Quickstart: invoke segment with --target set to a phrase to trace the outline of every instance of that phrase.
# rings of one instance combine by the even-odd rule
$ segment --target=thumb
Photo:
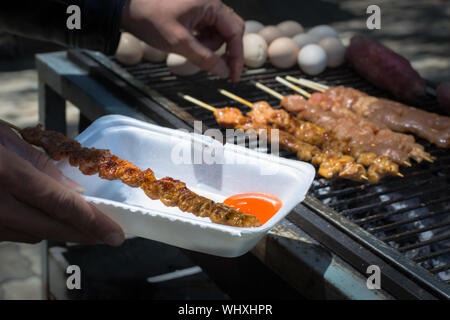
[[[38,170],[46,174],[67,187],[79,193],[84,193],[84,188],[73,180],[63,175],[61,171],[56,167],[51,159],[44,153],[35,148],[21,138],[12,130],[4,125],[0,125],[0,144],[4,145],[4,146],[32,164]]]
[[[78,183],[62,174],[62,172],[58,169],[50,158],[44,153],[39,151],[32,146],[28,145],[30,149],[28,155],[25,159],[29,161],[35,168],[51,177],[68,188],[81,194],[85,192],[85,189]]]
[[[198,41],[187,29],[180,25],[176,32],[178,40],[171,50],[185,57],[190,61],[202,69],[220,77],[225,78],[229,76],[230,71],[225,61],[211,50]]]

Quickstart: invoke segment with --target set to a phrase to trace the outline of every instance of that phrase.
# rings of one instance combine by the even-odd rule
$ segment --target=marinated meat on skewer
[[[339,86],[338,87],[330,88],[323,93],[328,99],[346,107],[361,116],[375,121],[394,131],[413,133],[440,147],[446,148],[450,148],[450,117],[442,116],[412,107],[387,99],[372,97],[356,89]]]
[[[321,146],[329,140],[329,132],[311,122],[302,121],[283,110],[274,110],[266,101],[262,101],[253,104],[252,110],[247,114],[254,122],[272,126],[286,131],[295,136],[302,141],[311,144]]]
[[[326,100],[322,104],[322,95],[315,93],[308,101],[297,95],[286,96],[283,100],[281,104],[287,110],[298,113],[300,117],[313,122],[328,130],[332,131],[338,139],[349,142],[350,146],[354,147],[361,148],[365,151],[374,153],[381,156],[385,156],[394,161],[400,164],[405,163],[410,157],[420,162],[424,159],[431,159],[431,155],[424,151],[423,145],[417,144],[412,136],[393,132],[388,129],[382,129],[378,125],[356,115],[349,110],[346,112],[342,112],[343,108],[337,107]]]
[[[135,165],[112,154],[107,150],[103,150],[92,148],[84,148],[76,141],[66,137],[60,133],[52,131],[43,131],[40,125],[33,128],[27,128],[19,131],[24,140],[31,144],[41,147],[55,160],[61,160],[67,157],[70,164],[79,168],[83,174],[90,175],[98,173],[101,178],[109,180],[119,180],[132,187],[140,187],[148,197],[154,200],[159,200],[169,207],[177,207],[181,210],[202,217],[209,217],[215,223],[239,227],[256,227],[261,224],[256,217],[239,212],[222,203],[216,203],[191,191],[183,182],[168,177],[161,179],[156,179],[151,169],[142,171]]]
[[[326,152],[321,151],[318,147],[300,140],[293,135],[283,130],[278,130],[278,142],[281,147],[296,153],[299,159],[305,161],[310,161],[314,164],[319,166],[318,174],[326,178],[332,178],[337,176],[341,178],[357,181],[363,181],[366,173],[364,166],[355,162],[353,157],[343,157],[342,153],[329,150]],[[249,112],[249,116],[244,116],[239,109],[226,107],[228,108],[217,109],[214,113],[218,124],[228,128],[234,125],[234,129],[241,129],[244,131],[252,130],[258,134],[266,134],[269,142],[271,138],[271,131],[276,128],[269,125],[260,118],[255,121]]]
[[[234,129],[245,124],[245,122],[249,121],[250,119],[244,116],[240,110],[236,108],[226,107],[224,108],[216,108],[214,112],[214,116],[216,120],[219,125],[225,128],[232,128]]]
[[[254,103],[251,111],[247,115],[251,117],[254,122],[260,123],[266,125],[271,124],[280,129],[284,130],[293,135],[302,141],[321,147],[323,154],[332,154],[335,156],[342,157],[345,155],[352,156],[352,160],[369,167],[373,165],[375,167],[369,172],[377,172],[376,178],[373,174],[368,178],[372,182],[379,181],[382,176],[389,175],[399,175],[398,164],[394,163],[387,157],[381,155],[379,160],[377,155],[371,152],[367,152],[355,146],[351,146],[347,143],[338,139],[330,132],[310,122],[302,121],[283,110],[274,110],[266,101]],[[313,164],[319,164],[314,162],[313,158]]]
[[[369,120],[358,115],[346,107],[336,102],[329,100],[325,95],[318,93],[314,93],[308,101],[319,106],[324,110],[333,112],[340,120],[344,128],[346,122],[354,123],[354,130],[358,127],[368,131],[371,134],[375,134],[375,140],[371,143],[376,144],[385,144],[387,143],[394,148],[408,153],[408,157],[420,162],[427,159],[431,159],[431,156],[425,151],[423,146],[415,142],[414,136],[410,135],[394,132],[381,123],[375,120]]]
[[[419,162],[432,159],[431,155],[425,151],[423,146],[415,142],[415,138],[411,135],[394,132],[378,120],[365,118],[347,108],[347,105],[343,105],[332,100],[330,101],[325,95],[316,93],[312,95],[310,101],[321,106],[323,110],[331,111],[337,115],[345,119],[351,119],[351,121],[360,127],[363,127],[371,131],[376,135],[376,139],[374,143],[385,143],[388,141],[391,146],[408,153],[409,157]],[[353,88],[351,98],[347,101],[353,101],[356,95]],[[377,98],[370,97],[370,99],[375,99]]]

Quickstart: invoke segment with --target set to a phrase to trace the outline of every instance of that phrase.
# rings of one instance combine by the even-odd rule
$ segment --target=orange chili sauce
[[[234,195],[226,199],[224,203],[230,207],[240,212],[252,215],[257,217],[262,225],[269,220],[272,216],[276,214],[282,206],[282,202],[276,197],[270,194],[264,193],[247,193],[241,194]]]

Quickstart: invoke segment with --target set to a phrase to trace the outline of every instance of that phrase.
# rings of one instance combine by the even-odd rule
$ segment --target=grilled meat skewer
[[[450,117],[442,116],[412,107],[387,99],[370,96],[356,89],[340,86],[326,89],[323,94],[329,99],[345,107],[363,117],[374,120],[388,128],[394,131],[413,133],[440,147],[446,148],[450,148]]]
[[[383,155],[400,164],[408,160],[410,157],[419,162],[425,159],[431,159],[431,155],[424,151],[423,145],[415,143],[413,136],[393,132],[388,129],[379,129],[371,122],[351,114],[350,110],[343,112],[342,108],[334,107],[334,112],[329,110],[317,101],[320,99],[315,96],[320,94],[313,94],[310,100],[306,100],[302,97],[298,95],[291,95],[284,98],[281,104],[287,110],[298,113],[300,117],[316,123],[325,128],[331,130],[340,140],[349,141],[350,145],[358,147],[368,152],[373,152],[379,155]]]
[[[357,181],[363,181],[366,173],[364,166],[355,162],[353,157],[348,156],[344,156],[340,153],[329,150],[328,152],[322,152],[318,147],[305,142],[301,141],[291,134],[282,130],[278,130],[278,142],[281,147],[296,153],[299,159],[305,161],[309,161],[319,166],[318,174],[328,179],[337,176],[341,178]],[[216,108],[214,113],[217,123],[223,127],[228,128],[240,129],[246,132],[252,131],[259,135],[264,133],[270,141],[271,137],[271,131],[276,128],[261,122],[256,122],[253,118],[244,116],[240,110],[236,108],[225,107],[227,108]]]
[[[346,155],[350,155],[355,159],[357,164],[362,164],[368,167],[368,180],[373,183],[377,182],[387,175],[404,177],[399,171],[398,165],[385,156],[378,156],[372,152],[365,152],[361,147],[349,145],[347,141],[343,141],[338,139],[330,132],[310,122],[305,123],[309,123],[316,128],[315,134],[322,134],[323,142],[322,149],[326,152],[333,150],[341,156]],[[303,122],[298,117],[294,118],[290,114],[283,110],[274,110],[265,102],[253,104],[228,92],[221,92],[224,94],[245,104],[253,109],[249,114],[254,113],[262,108],[262,114],[268,114],[267,119],[274,122],[276,126],[280,126],[289,132],[295,135],[301,139],[303,139],[309,135],[303,132],[299,132],[300,130],[299,122]],[[285,97],[262,84],[257,82],[255,84],[257,88],[266,92],[283,101]],[[294,90],[304,94],[303,90],[289,83],[277,76],[276,80]],[[258,116],[257,119],[265,118],[263,116]],[[405,162],[401,164],[410,164]]]
[[[168,177],[160,179],[156,179],[151,169],[141,171],[137,166],[110,153],[110,151],[83,147],[75,140],[69,138],[58,132],[41,130],[41,124],[33,128],[26,128],[19,131],[24,140],[31,144],[41,147],[55,160],[61,160],[67,158],[72,166],[78,167],[82,173],[88,175],[99,174],[99,178],[110,180],[119,180],[128,185],[135,188],[140,187],[148,197],[154,200],[159,200],[169,207],[176,207],[185,212],[189,212],[201,217],[209,217],[215,223],[239,227],[256,227],[261,224],[255,216],[245,214],[235,210],[222,203],[216,203],[195,193],[186,187],[185,183]]]
[[[265,124],[271,124],[275,127],[284,130],[298,138],[300,140],[321,147],[323,152],[341,156],[351,156],[355,159],[357,163],[362,164],[368,167],[368,177],[370,182],[376,182],[386,175],[399,176],[399,169],[398,165],[385,156],[378,156],[372,152],[367,152],[355,146],[351,147],[348,143],[339,140],[330,132],[310,122],[302,121],[283,110],[274,110],[267,102],[264,101],[253,104],[252,110],[247,115],[251,117],[255,122]]]

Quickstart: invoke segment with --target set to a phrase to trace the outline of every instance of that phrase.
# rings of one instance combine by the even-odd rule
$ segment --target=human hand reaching
[[[150,45],[164,51],[177,53],[185,57],[200,68],[222,77],[230,76],[232,81],[237,82],[243,69],[243,48],[242,39],[244,32],[244,21],[231,9],[218,0],[173,0],[169,1],[149,0],[128,0],[127,4],[122,13],[122,27]],[[214,53],[224,42],[228,47],[225,55],[221,57]]]

